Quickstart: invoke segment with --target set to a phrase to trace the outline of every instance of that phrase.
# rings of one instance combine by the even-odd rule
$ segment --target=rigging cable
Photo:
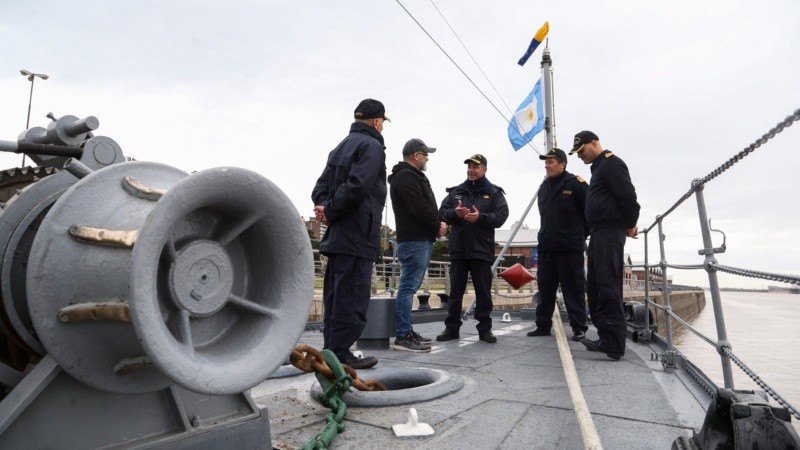
[[[469,76],[436,40],[431,35],[425,28],[410,12],[399,0],[395,0],[396,2],[408,15],[440,50],[483,97],[501,116],[506,123],[510,125],[511,122],[503,113]],[[537,148],[530,142],[527,144],[532,147],[537,154],[541,154]],[[458,42],[461,42],[460,38]],[[437,11],[439,11],[437,7]]]

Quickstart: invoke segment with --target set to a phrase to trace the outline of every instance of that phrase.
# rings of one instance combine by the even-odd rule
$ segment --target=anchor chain
[[[299,369],[307,373],[315,372],[323,375],[328,379],[332,381],[337,380],[333,372],[326,362],[320,351],[306,344],[298,344],[290,355],[290,362]],[[342,364],[344,371],[352,378],[352,386],[361,391],[380,391],[387,390],[385,386],[376,380],[364,380],[359,378],[357,372],[346,364]]]
[[[363,380],[359,379],[356,371],[345,364],[341,364],[337,357],[330,351],[326,349],[319,351],[305,344],[298,344],[290,355],[290,361],[295,367],[308,373],[314,372],[322,388],[323,392],[318,399],[325,407],[331,408],[331,412],[326,415],[326,424],[321,432],[304,445],[303,450],[320,449],[327,449],[335,437],[345,429],[344,418],[347,411],[346,404],[340,397],[348,391],[351,385],[362,391],[373,391],[386,390],[386,386],[375,380]]]

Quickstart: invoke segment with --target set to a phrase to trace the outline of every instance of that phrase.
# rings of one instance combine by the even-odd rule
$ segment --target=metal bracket
[[[723,231],[711,228],[711,220],[709,217],[708,221],[708,225],[709,231],[718,233],[722,234],[723,238],[723,242],[721,246],[710,249],[702,249],[698,250],[698,255],[708,255],[720,253],[724,253],[726,250],[726,236]]]

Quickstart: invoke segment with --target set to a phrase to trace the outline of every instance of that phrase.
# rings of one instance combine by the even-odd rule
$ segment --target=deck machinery
[[[49,126],[27,129],[14,141],[0,141],[1,151],[26,153],[37,166],[14,168],[0,172],[0,419],[0,448],[270,448],[270,436],[267,409],[258,409],[248,390],[266,378],[285,361],[303,330],[313,295],[313,261],[309,238],[298,213],[286,195],[265,177],[242,168],[224,167],[189,173],[160,163],[127,160],[115,140],[93,134],[100,124],[95,117],[51,116]]]

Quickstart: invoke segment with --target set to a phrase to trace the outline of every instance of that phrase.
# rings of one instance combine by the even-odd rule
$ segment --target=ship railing
[[[723,173],[788,127],[800,119],[800,108],[754,142],[704,177],[692,181],[690,189],[662,214],[657,216],[652,225],[640,231],[644,237],[644,272],[650,274],[652,269],[657,269],[663,294],[663,305],[657,304],[650,299],[651,283],[650,276],[644,278],[644,294],[646,308],[649,312],[651,306],[662,309],[665,313],[665,338],[658,336],[666,344],[666,352],[659,356],[666,370],[674,369],[678,357],[689,362],[674,346],[672,322],[674,321],[716,349],[720,356],[725,389],[734,389],[731,361],[735,363],[741,370],[779,404],[795,417],[800,420],[800,412],[771,387],[738,357],[734,354],[727,334],[722,306],[717,272],[723,272],[739,276],[758,278],[800,285],[800,277],[733,267],[719,264],[715,256],[726,251],[725,235],[721,231],[712,229],[708,216],[703,191],[706,184]],[[703,270],[707,271],[717,334],[716,340],[705,336],[672,311],[669,298],[670,288],[666,269],[689,270]],[[664,221],[675,209],[694,195],[696,200],[703,244],[699,254],[704,257],[703,265],[682,265],[668,264],[665,252],[663,226]],[[654,266],[649,265],[649,239],[652,232],[657,233],[660,259],[658,264]],[[646,340],[651,338],[650,323],[650,314],[644,314],[645,325],[642,338]],[[714,247],[711,237],[712,232],[722,233],[723,241],[719,247]],[[710,382],[706,378],[705,386]]]

